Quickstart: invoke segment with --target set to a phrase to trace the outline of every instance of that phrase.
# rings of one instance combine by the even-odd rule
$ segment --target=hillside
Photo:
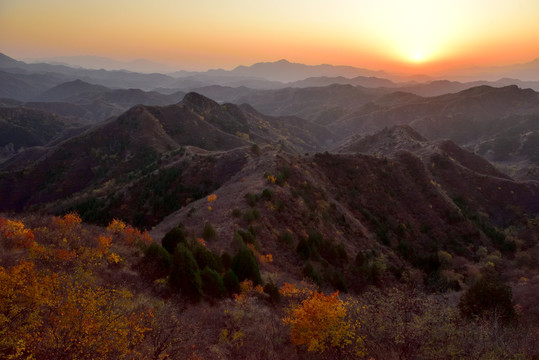
[[[324,358],[335,353],[342,359],[358,359],[358,350],[370,357],[391,358],[393,354],[419,343],[405,353],[410,357],[431,357],[435,354],[447,355],[448,347],[438,347],[441,338],[457,357],[484,356],[493,359],[502,359],[498,352],[504,350],[532,359],[537,353],[534,320],[529,318],[509,327],[488,319],[477,322],[459,313],[455,305],[445,299],[415,290],[417,277],[404,271],[398,285],[385,291],[373,287],[359,295],[317,292],[314,284],[305,281],[296,283],[278,270],[284,260],[279,253],[260,255],[258,247],[261,240],[259,234],[250,254],[258,253],[264,286],[255,286],[250,279],[223,284],[223,278],[235,273],[241,252],[236,252],[230,265],[224,259],[232,257],[228,252],[216,253],[207,246],[213,242],[212,238],[180,240],[179,249],[172,258],[167,250],[154,243],[148,234],[116,220],[106,228],[84,224],[75,213],[59,217],[27,215],[17,218],[0,216],[0,245],[2,249],[0,273],[2,293],[13,296],[0,296],[0,302],[6,310],[0,324],[6,331],[0,350],[3,357],[11,356],[18,351],[44,358],[72,357],[74,351],[82,358],[115,358],[126,356],[135,359],[171,357],[270,359],[275,358]],[[372,248],[361,252],[352,262],[358,266],[357,280],[372,282],[387,278],[385,267],[374,265],[391,259],[382,255],[372,263],[371,254],[381,254]],[[170,272],[170,278],[186,269],[178,260],[182,254],[189,254],[190,264],[200,280],[201,299],[193,301],[186,288],[175,284],[163,276]],[[516,300],[521,302],[538,287],[536,281],[519,282]],[[312,337],[322,337],[324,346],[308,348]],[[458,266],[445,252],[443,268]],[[482,277],[505,290],[504,285],[487,273]],[[529,317],[534,309],[525,305],[518,310]],[[496,261],[496,268],[501,262],[494,256],[489,255],[481,261]],[[298,329],[305,329],[311,334],[298,339]],[[347,330],[331,335],[334,327]],[[428,320],[428,328],[422,326]]]
[[[499,171],[486,160],[459,147],[453,142],[449,140],[433,141],[429,141],[408,125],[402,125],[384,129],[372,135],[357,135],[348,139],[337,151],[341,153],[364,153],[379,156],[395,157],[400,151],[408,151],[413,153],[420,157],[426,156],[430,156],[432,152],[441,152],[445,158],[450,158],[458,162],[463,166],[473,171],[490,176],[511,179],[506,175]]]
[[[171,180],[176,184],[187,188],[179,201],[171,205],[175,210],[187,199],[204,195],[227,179],[222,177],[202,181],[200,173],[204,173],[204,165],[198,162],[198,153],[212,152],[214,159],[229,158],[228,153],[221,156],[221,152],[241,147],[251,147],[254,141],[262,146],[271,143],[289,151],[302,153],[319,149],[322,142],[331,141],[332,135],[322,127],[297,118],[277,118],[264,116],[248,107],[243,109],[231,104],[220,105],[209,99],[191,92],[178,104],[161,107],[137,106],[118,117],[89,129],[85,132],[47,148],[33,149],[19,153],[0,165],[4,175],[0,181],[1,209],[20,209],[33,205],[46,205],[57,211],[74,206],[81,211],[91,212],[95,206],[104,212],[104,207],[112,207],[105,217],[87,215],[94,220],[98,218],[104,221],[119,212],[116,198],[123,195],[126,186],[134,182],[127,192],[126,197],[133,197],[141,191],[136,183],[140,181],[146,187],[150,185],[148,175],[159,169],[165,169],[184,157],[180,167],[192,168],[192,181]],[[159,204],[141,202],[141,211],[134,211],[128,219],[138,225],[150,226],[167,214],[165,208],[146,218],[138,214],[149,207],[158,208]],[[59,205],[52,203],[58,200],[67,200]],[[161,193],[161,202],[169,195]],[[175,169],[178,173],[172,176],[178,176],[183,170]],[[216,167],[227,166],[227,161]]]
[[[91,84],[84,82],[80,80],[76,80],[64,83],[63,83],[45,91],[36,99],[45,102],[58,102],[65,101],[70,98],[76,96],[82,96],[80,95],[90,96],[93,94],[103,92],[109,90],[109,89],[103,86]]]
[[[537,204],[538,184],[534,182],[520,183],[508,179],[475,155],[459,149],[453,143],[438,143],[425,141],[417,153],[401,150],[389,157],[357,154],[323,154],[301,157],[276,152],[270,148],[263,148],[261,157],[249,159],[250,164],[215,191],[216,200],[211,202],[204,198],[193,202],[167,217],[149,233],[159,240],[180,223],[192,237],[204,237],[208,247],[215,251],[235,252],[242,241],[249,242],[260,256],[272,255],[271,263],[260,262],[262,277],[278,284],[286,282],[297,283],[306,278],[322,288],[330,288],[361,294],[370,286],[409,281],[430,291],[449,292],[465,289],[485,261],[494,261],[496,269],[515,285],[515,294],[523,294],[527,291],[517,286],[519,274],[515,269],[516,258],[537,257],[537,224],[528,220],[536,217],[539,210]],[[442,265],[438,254],[450,254],[450,265]],[[204,230],[209,223],[215,234],[207,238]],[[527,308],[530,315],[535,312],[529,302]],[[527,268],[532,278],[536,272]]]
[[[341,139],[356,133],[371,133],[395,125],[409,125],[425,137],[431,139],[450,139],[486,157],[502,170],[519,179],[537,179],[537,169],[539,165],[536,159],[539,153],[536,146],[532,144],[537,128],[536,118],[539,113],[539,94],[529,89],[520,89],[515,86],[496,88],[483,86],[466,90],[458,93],[429,98],[423,98],[415,95],[398,92],[380,96],[369,102],[365,102],[354,110],[342,106],[328,110],[323,123]],[[320,112],[316,121],[321,121],[324,112]],[[303,108],[302,113],[308,114],[308,110]]]
[[[223,132],[183,107],[174,105],[163,108],[155,108],[140,106],[133,108],[119,117],[89,130],[89,131],[43,151],[48,154],[34,164],[25,164],[18,159],[25,157],[23,152],[2,165],[4,171],[21,171],[29,165],[29,173],[22,180],[16,175],[2,179],[2,207],[6,209],[12,207],[20,209],[22,206],[46,202],[65,197],[88,187],[104,183],[112,179],[128,176],[131,171],[139,171],[159,160],[161,154],[177,149],[182,145],[193,145],[210,150],[221,149],[229,149],[247,144],[245,141]],[[13,187],[20,188],[22,193],[12,192]],[[28,198],[28,190],[33,195]]]
[[[99,85],[91,84],[77,79],[73,81],[60,84],[49,89],[34,97],[32,101],[25,104],[27,106],[53,112],[63,116],[83,119],[91,123],[99,122],[119,115],[135,105],[154,105],[163,106],[179,102],[186,93],[180,92],[176,92],[172,94],[166,95],[156,92],[148,92],[137,89],[112,89]]]
[[[10,156],[26,148],[34,146],[43,146],[69,133],[71,129],[79,128],[82,124],[47,112],[25,107],[19,106],[17,107],[0,107],[0,153],[2,157]]]
[[[248,105],[220,104],[197,93],[187,93],[179,103],[163,106],[136,105],[118,116],[69,135],[56,135],[69,124],[51,122],[51,141],[23,150],[0,164],[0,211],[10,213],[0,215],[1,291],[0,302],[7,309],[32,309],[19,318],[10,310],[0,323],[8,336],[0,345],[1,357],[21,353],[39,358],[71,357],[73,348],[87,358],[234,358],[257,359],[294,358],[391,359],[404,352],[407,359],[464,358],[504,359],[506,354],[520,354],[528,360],[537,356],[539,310],[535,301],[539,276],[539,182],[513,180],[482,158],[450,140],[431,140],[409,125],[391,126],[371,134],[354,134],[355,123],[337,122],[330,117],[318,123],[293,116],[267,116]],[[509,87],[501,93],[487,88],[436,98],[423,98],[406,93],[374,94],[359,88],[334,86],[335,98],[324,99],[322,107],[341,97],[342,106],[354,106],[354,99],[363,98],[361,108],[376,108],[380,111],[407,107],[417,115],[427,111],[462,111],[489,122],[496,118],[490,107],[524,118],[535,111],[535,93]],[[289,89],[278,94],[286,101],[294,99],[312,109],[328,89],[311,88],[302,93]],[[298,338],[298,329],[305,329],[307,335]],[[20,126],[33,130],[34,122]]]
[[[274,115],[290,114],[313,121],[324,126],[337,136],[338,141],[347,141],[346,138],[357,133],[372,133],[394,125],[410,125],[422,135],[430,139],[449,139],[486,157],[502,170],[519,179],[537,179],[537,150],[528,139],[534,139],[536,118],[539,113],[539,95],[531,89],[521,89],[514,85],[501,87],[477,86],[455,93],[450,93],[433,97],[424,97],[390,88],[370,89],[348,85],[334,85],[328,86],[257,91],[244,88],[209,87],[201,89],[202,93],[235,103],[248,103],[261,112]],[[449,84],[440,82],[430,85],[443,87]]]
[[[443,246],[453,254],[458,247],[461,256],[473,258],[474,246],[486,245],[500,247],[506,246],[505,242],[496,244],[468,217],[467,211],[485,216],[488,226],[504,227],[519,220],[520,215],[506,207],[508,201],[533,217],[539,210],[537,203],[538,183],[520,183],[510,180],[479,157],[459,149],[453,144],[426,142],[413,152],[402,150],[389,157],[354,154],[321,154],[305,157],[295,157],[264,148],[262,156],[249,160],[252,165],[247,166],[215,192],[218,199],[209,212],[203,199],[169,216],[150,233],[158,239],[181,221],[189,228],[210,219],[219,235],[213,243],[220,247],[227,247],[237,225],[247,228],[249,224],[253,225],[263,252],[278,253],[279,236],[289,231],[294,239],[301,239],[314,229],[337,244],[343,244],[349,253],[357,253],[362,247],[391,248],[396,249],[400,242],[406,242],[411,254],[419,255],[433,251],[431,246]],[[245,222],[241,215],[234,221],[232,213],[235,207],[245,214],[255,211],[259,214],[256,219]],[[263,174],[286,178],[286,186],[273,185]],[[267,188],[272,195],[265,198],[263,192]],[[466,209],[462,209],[463,205],[459,199],[466,199]],[[259,199],[252,203],[251,197]]]
[[[324,125],[336,118],[375,99],[381,94],[387,93],[387,91],[357,87],[349,85],[330,85],[325,87],[295,88],[289,88],[274,90],[257,91],[237,98],[232,101],[235,103],[248,103],[259,111],[272,115],[294,115],[320,123]]]

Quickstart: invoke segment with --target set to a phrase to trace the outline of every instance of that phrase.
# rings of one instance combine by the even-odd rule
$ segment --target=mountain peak
[[[204,111],[205,109],[209,109],[219,107],[219,104],[213,100],[195,92],[188,92],[184,97],[181,103],[190,105],[196,109],[200,111]]]
[[[429,141],[426,139],[408,125],[396,125],[389,128],[386,128],[374,134],[370,135],[353,136],[345,145],[341,147],[338,151],[342,153],[351,152],[360,152],[364,153],[389,155],[394,153],[398,150],[405,150],[416,149],[420,147],[420,143]]]
[[[408,125],[405,124],[401,125],[397,125],[389,129],[389,133],[390,133],[396,136],[396,135],[400,135],[412,140],[421,142],[428,141],[428,140],[421,135],[415,130],[411,127]]]

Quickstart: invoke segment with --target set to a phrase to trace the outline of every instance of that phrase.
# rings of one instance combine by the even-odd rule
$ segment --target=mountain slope
[[[476,138],[484,129],[474,129],[474,126],[481,127],[489,127],[488,122],[515,114],[531,114],[539,112],[539,94],[529,89],[520,89],[515,86],[496,88],[485,86],[480,86],[454,94],[448,94],[431,98],[411,97],[406,101],[394,105],[375,102],[359,109],[335,121],[329,127],[340,133],[376,131],[386,126],[409,124],[421,133],[430,138],[448,137],[459,142],[463,142],[471,138]]]
[[[217,234],[208,244],[212,249],[234,251],[237,231],[251,232],[255,249],[262,254],[273,254],[274,262],[265,266],[266,271],[279,272],[281,281],[298,280],[304,276],[307,261],[318,271],[323,283],[332,284],[334,273],[339,272],[351,288],[359,289],[366,284],[354,270],[354,259],[360,253],[373,254],[391,268],[384,276],[403,276],[413,266],[425,272],[427,286],[440,290],[455,286],[432,268],[432,256],[442,249],[465,262],[473,262],[478,249],[482,246],[508,253],[515,251],[515,243],[496,229],[524,221],[523,213],[533,218],[539,211],[539,182],[516,182],[505,177],[475,155],[468,153],[451,143],[430,142],[417,136],[420,148],[417,153],[402,149],[387,157],[353,153],[341,154],[326,153],[300,157],[264,148],[260,157],[250,157],[247,165],[214,192],[218,200],[209,204],[206,198],[195,201],[167,217],[151,231],[153,237],[159,239],[180,222],[197,237],[201,232],[203,223],[210,221]],[[275,183],[268,180],[268,174],[282,179]],[[457,271],[466,277],[464,267]]]
[[[111,90],[103,86],[99,85],[90,84],[78,79],[76,80],[60,84],[42,93],[36,100],[46,102],[59,102],[66,101],[70,98],[75,97],[85,96],[89,96],[92,94]]]
[[[173,105],[163,108],[138,106],[128,111],[119,117],[94,128],[81,135],[68,140],[51,149],[43,150],[43,157],[25,171],[24,179],[19,179],[21,172],[1,179],[2,209],[19,208],[35,203],[41,203],[65,197],[84,189],[124,175],[132,171],[142,169],[159,159],[160,154],[177,149],[182,145],[193,145],[211,150],[220,149],[228,149],[249,144],[243,140],[223,132],[204,120],[199,116],[178,105]],[[5,172],[24,171],[25,162],[19,161],[26,154],[20,154],[2,167]],[[20,193],[10,191],[14,188],[21,189]]]
[[[388,92],[371,89],[366,89],[349,85],[331,85],[324,87],[298,88],[288,88],[276,90],[260,91],[253,92],[247,95],[236,98],[234,103],[248,103],[260,112],[272,115],[292,115],[301,117],[316,122],[323,124],[334,120],[335,116],[334,111],[341,117],[343,113],[347,113],[376,98],[381,94],[385,94]]]
[[[99,122],[121,114],[123,112],[136,105],[157,105],[162,106],[178,102],[186,94],[182,92],[176,92],[172,94],[166,95],[156,92],[146,92],[139,89],[110,89],[104,86],[92,84],[77,79],[69,82],[63,83],[47,90],[38,96],[34,97],[34,101],[27,103],[27,106],[41,109],[49,111],[65,116],[84,119],[92,123]]]
[[[430,141],[422,136],[408,125],[400,125],[385,129],[371,135],[357,135],[348,139],[346,143],[336,150],[341,153],[352,153],[359,152],[378,156],[395,157],[399,152],[404,151],[410,152],[421,158],[426,157],[431,157],[433,152],[457,162],[461,165],[471,170],[485,175],[509,179],[509,177],[496,169],[494,166],[484,159],[461,148],[452,141],[448,140]]]
[[[383,96],[335,120],[327,125],[330,130],[343,137],[355,133],[371,133],[386,127],[397,125],[408,124],[422,135],[431,139],[449,139],[472,150],[484,155],[513,176],[523,179],[537,179],[537,158],[539,151],[528,139],[533,139],[537,126],[536,118],[539,113],[539,94],[529,89],[520,89],[515,86],[496,88],[481,86],[453,94],[448,94],[431,98],[425,98],[398,93]]]
[[[273,144],[297,153],[319,149],[321,142],[331,141],[332,135],[324,128],[301,119],[267,117],[247,107],[241,108],[231,104],[220,105],[212,100],[191,92],[178,104],[161,107],[140,105],[132,108],[117,118],[98,125],[77,136],[48,148],[32,149],[22,152],[0,165],[4,175],[0,181],[1,209],[20,209],[35,204],[46,204],[72,196],[82,191],[85,197],[94,190],[106,196],[115,191],[110,184],[119,183],[124,185],[139,176],[160,168],[185,152],[185,147],[193,147],[192,153],[210,151],[218,158],[223,151],[259,144]],[[71,199],[65,206],[74,206],[82,197]]]
[[[0,107],[0,147],[10,146],[13,152],[19,151],[26,147],[37,146],[42,146],[47,144],[67,131],[71,128],[80,126],[81,124],[44,111],[23,107]]]
[[[42,92],[53,86],[57,85],[65,81],[65,77],[59,74],[43,73],[45,74],[23,73],[13,73],[1,70],[0,73],[0,97],[5,98],[23,101],[29,101]]]

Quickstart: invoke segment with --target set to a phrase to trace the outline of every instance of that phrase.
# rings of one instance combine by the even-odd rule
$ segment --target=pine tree
[[[201,272],[202,286],[205,295],[210,296],[216,298],[221,298],[225,293],[226,291],[222,276],[214,270],[206,266]]]
[[[246,279],[249,279],[253,281],[254,285],[258,285],[262,283],[257,261],[252,251],[246,246],[242,246],[238,251],[234,257],[232,261],[232,269],[237,276],[240,282]]]
[[[202,288],[202,283],[199,268],[195,260],[193,255],[186,245],[180,243],[176,248],[173,257],[173,261],[172,268],[169,280],[171,285],[182,293],[194,300],[198,300],[203,295]]]
[[[225,273],[223,277],[223,282],[227,291],[231,294],[235,293],[239,293],[240,289],[240,284],[238,278],[232,269],[228,269]]]
[[[162,246],[171,254],[173,254],[178,244],[186,241],[186,238],[184,233],[182,229],[178,227],[175,227],[166,233],[161,242],[162,242]]]

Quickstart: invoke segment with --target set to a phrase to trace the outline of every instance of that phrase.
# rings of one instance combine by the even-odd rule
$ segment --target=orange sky
[[[268,1],[246,0],[152,0],[94,0],[90,1],[62,0],[0,0],[0,52],[17,59],[77,55],[96,55],[122,60],[142,58],[173,65],[179,69],[200,70],[219,67],[227,69],[262,61],[273,61],[285,58],[290,61],[311,64],[328,63],[338,65],[348,65],[392,72],[419,73],[432,73],[446,68],[524,63],[539,57],[539,0],[332,0],[276,0]]]

